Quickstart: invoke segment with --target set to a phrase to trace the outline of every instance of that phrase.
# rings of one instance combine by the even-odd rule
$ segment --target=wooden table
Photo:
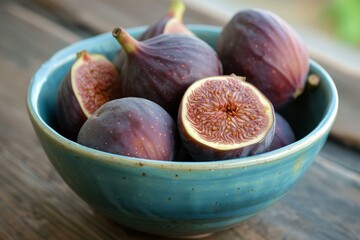
[[[59,176],[46,157],[29,121],[26,110],[26,101],[27,87],[32,75],[41,64],[59,49],[86,37],[111,30],[116,26],[130,27],[152,23],[167,9],[168,2],[164,0],[146,1],[105,0],[100,3],[94,0],[47,1],[43,0],[1,0],[0,8],[0,146],[0,239],[160,239],[127,229],[93,212],[83,201],[78,198]],[[358,151],[343,146],[336,141],[330,139],[307,173],[293,189],[277,203],[233,229],[215,234],[206,239],[252,239],[360,239],[360,155]],[[185,22],[223,25],[223,23],[192,9],[187,9]]]

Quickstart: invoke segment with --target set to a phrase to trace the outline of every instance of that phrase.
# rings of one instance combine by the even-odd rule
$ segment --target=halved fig
[[[72,140],[76,140],[77,135],[82,125],[93,112],[103,104],[110,100],[118,98],[120,95],[120,82],[119,75],[114,65],[104,56],[100,54],[91,54],[84,50],[78,53],[76,61],[73,64],[70,70],[62,82],[58,91],[56,115],[61,134]]]
[[[202,79],[195,82],[187,89],[182,99],[179,110],[178,119],[178,129],[184,145],[194,160],[201,161],[221,160],[248,156],[265,152],[270,145],[274,136],[275,126],[275,118],[273,106],[269,100],[255,87],[251,84],[246,82],[245,78],[233,75],[227,76],[215,76]]]

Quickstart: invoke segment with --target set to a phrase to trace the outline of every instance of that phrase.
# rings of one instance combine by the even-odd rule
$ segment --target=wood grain
[[[166,9],[166,1],[157,0],[144,12],[136,11],[147,1],[115,1],[107,0],[100,3],[96,1],[52,1],[9,1],[5,0],[0,3],[0,112],[0,239],[133,239],[137,240],[161,238],[127,229],[109,220],[95,212],[73,193],[60,177],[47,159],[33,130],[26,112],[26,101],[27,87],[32,75],[40,65],[56,51],[84,37],[111,29],[119,21],[126,27],[145,24],[156,20],[160,11]],[[360,157],[359,153],[343,147],[335,142],[329,141],[306,175],[283,199],[259,214],[232,229],[214,234],[206,239],[211,240],[248,239],[252,240],[265,239],[359,239],[360,233],[360,168],[359,161],[354,159]],[[189,21],[216,24],[216,21],[189,9]],[[74,16],[79,10],[84,12],[79,16]]]

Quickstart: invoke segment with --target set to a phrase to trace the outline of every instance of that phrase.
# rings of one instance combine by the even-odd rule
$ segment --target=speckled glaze
[[[119,45],[109,32],[76,43],[58,52],[37,71],[30,82],[27,101],[28,112],[37,135],[50,161],[65,181],[75,193],[93,208],[127,227],[159,235],[183,237],[192,236],[200,236],[229,228],[269,206],[288,192],[306,171],[322,147],[334,123],[338,108],[338,98],[336,88],[331,78],[323,68],[313,61],[310,61],[310,72],[318,74],[321,79],[320,87],[312,90],[308,90],[295,102],[282,112],[294,129],[297,139],[295,143],[274,151],[250,157],[222,161],[206,162],[169,162],[131,158],[102,152],[87,148],[65,138],[56,132],[55,111],[56,94],[59,84],[75,59],[75,52],[86,49],[90,52],[104,53],[111,60],[119,48]],[[220,32],[220,27],[200,25],[188,25],[191,30],[214,47]],[[136,37],[143,32],[144,28],[129,29],[129,33]]]

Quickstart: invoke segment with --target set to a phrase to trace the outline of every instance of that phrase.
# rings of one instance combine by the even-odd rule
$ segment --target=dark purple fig
[[[102,151],[126,156],[149,159],[170,161],[174,159],[176,155],[179,141],[175,122],[167,112],[157,104],[146,99],[129,97],[113,100],[106,103],[93,113],[84,124],[80,130],[77,141],[79,144]]]
[[[183,24],[183,17],[185,10],[185,6],[183,2],[179,0],[172,0],[170,7],[165,15],[154,24],[149,27],[139,38],[138,40],[142,41],[153,37],[162,34],[180,33],[184,34],[195,35]]]
[[[266,151],[270,151],[275,150],[288,145],[296,141],[295,135],[291,127],[284,117],[282,117],[279,113],[275,113],[276,124],[275,125],[275,134],[272,142],[268,150]]]
[[[228,76],[214,76],[197,81],[188,88],[184,95],[180,105],[178,119],[178,129],[184,145],[195,160],[202,161],[221,160],[248,156],[258,154],[266,151],[270,145],[274,136],[275,126],[275,118],[273,106],[269,100],[255,87],[249,83],[245,82],[244,78],[233,75]]]
[[[237,12],[224,28],[219,37],[217,51],[222,62],[224,70],[224,74],[234,74],[243,76],[265,94],[273,104],[275,109],[279,109],[287,104],[302,93],[304,88],[309,67],[307,50],[305,45],[297,33],[283,20],[273,13],[259,9],[248,9]]]
[[[100,54],[90,54],[86,51],[82,51],[77,54],[77,58],[65,78],[62,82],[58,91],[56,111],[57,120],[61,134],[70,139],[75,140],[82,125],[91,114],[99,107],[106,102],[119,97],[121,92],[120,87],[119,75],[113,64],[104,56]]]
[[[179,104],[183,94],[187,88],[195,81],[209,76],[222,75],[222,67],[216,52],[205,42],[197,37],[181,34],[162,34],[147,40],[141,42],[136,40],[121,28],[114,28],[113,33],[114,37],[119,41],[127,55],[126,61],[121,70],[122,93],[124,97],[129,96],[140,97],[148,99],[157,103],[161,106],[173,116],[176,116]]]
[[[155,23],[147,28],[143,34],[141,34],[138,40],[142,41],[153,37],[162,34],[183,33],[181,34],[195,35],[183,24],[183,17],[185,10],[185,6],[183,2],[179,0],[173,0],[166,14],[160,19]],[[126,53],[124,53],[121,48],[117,53],[113,61],[114,64],[117,68],[120,71],[124,62],[126,57]]]
[[[183,162],[194,162],[193,158],[192,157],[189,153],[186,147],[182,144],[181,143],[177,154],[174,160],[174,161]]]

